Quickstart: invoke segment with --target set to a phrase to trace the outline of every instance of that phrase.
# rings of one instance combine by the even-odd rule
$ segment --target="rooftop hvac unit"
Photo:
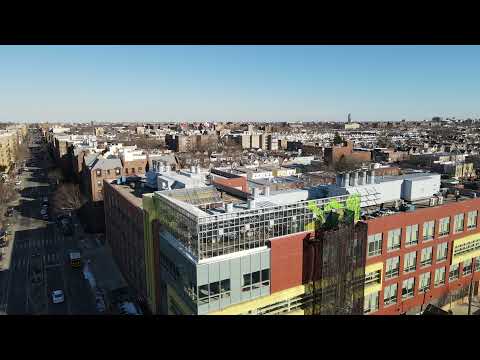
[[[439,195],[438,198],[438,204],[441,205],[443,204],[444,198],[442,195]]]
[[[432,197],[433,198],[430,198],[429,206],[433,207],[434,206],[437,204],[437,199]]]

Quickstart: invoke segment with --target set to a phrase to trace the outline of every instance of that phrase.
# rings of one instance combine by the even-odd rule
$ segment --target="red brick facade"
[[[247,179],[244,177],[229,178],[225,178],[217,176],[214,176],[213,181],[218,184],[231,187],[236,188],[240,187],[243,192],[248,192],[248,186]]]
[[[303,284],[302,283],[303,273],[303,243],[305,238],[311,235],[309,231],[276,238],[270,240],[271,256],[271,293],[280,291]]]
[[[477,228],[467,231],[467,215],[469,211],[477,210],[480,215],[480,199],[471,199],[462,201],[445,204],[441,206],[419,209],[412,212],[403,212],[390,216],[380,217],[366,221],[368,228],[368,235],[383,233],[382,251],[381,255],[367,258],[367,265],[383,262],[383,273],[382,288],[379,295],[379,308],[374,315],[397,314],[404,313],[438,298],[469,285],[473,274],[462,276],[463,264],[459,265],[459,279],[449,282],[449,273],[453,249],[453,240],[474,234],[480,233],[479,219],[477,214]],[[387,258],[400,257],[399,275],[390,279],[385,279],[386,265]],[[391,251],[387,250],[388,231],[401,228],[401,238],[400,249]],[[397,300],[396,304],[384,306],[384,288],[397,282]],[[406,226],[418,224],[418,244],[406,247]],[[415,277],[414,296],[402,301],[402,285],[404,280]],[[416,270],[404,274],[404,255],[416,250]],[[433,240],[423,241],[423,223],[435,220],[434,235]],[[419,291],[419,275],[430,271],[430,287],[426,294]],[[424,267],[420,266],[422,248],[432,247],[432,264]],[[464,230],[454,235],[454,216],[460,213],[464,213]],[[435,276],[435,269],[445,267],[445,284],[436,288],[434,284]],[[446,217],[450,217],[449,235],[439,236],[439,220]],[[447,259],[437,263],[437,245],[448,242]],[[480,272],[474,272],[474,281],[480,280]]]
[[[371,161],[372,157],[371,151],[355,151],[353,148],[353,143],[348,141],[347,140],[346,144],[338,146],[334,146],[330,148],[326,148],[324,151],[324,159],[327,164],[333,164],[339,161],[343,157],[349,158],[358,161]]]

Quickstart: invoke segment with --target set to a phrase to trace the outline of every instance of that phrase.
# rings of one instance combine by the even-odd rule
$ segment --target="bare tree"
[[[0,184],[0,204],[2,205],[6,204],[12,200],[13,200],[16,194],[15,190],[11,184],[1,183]]]
[[[16,151],[15,158],[17,162],[21,162],[25,160],[26,160],[29,155],[30,150],[29,152],[28,144],[25,140],[23,143],[18,146]]]
[[[53,195],[52,200],[53,207],[56,212],[59,212],[63,209],[68,209],[77,210],[86,203],[86,199],[81,192],[78,184],[66,183],[61,183],[55,191]]]

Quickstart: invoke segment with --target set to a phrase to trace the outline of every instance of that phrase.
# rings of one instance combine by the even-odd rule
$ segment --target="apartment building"
[[[126,280],[133,290],[140,302],[146,304],[146,286],[143,211],[142,196],[146,189],[142,187],[139,182],[126,180],[125,183],[118,179],[112,181],[104,179],[103,184],[105,220],[105,230],[106,240],[110,247],[115,261]]]
[[[88,194],[90,201],[94,202],[103,201],[103,180],[113,180],[119,177],[123,176],[121,159],[115,158],[104,158],[101,156],[96,156],[90,165],[87,165],[85,173]]]
[[[444,307],[452,301],[466,296],[470,282],[473,284],[477,293],[480,276],[480,231],[478,225],[480,205],[480,199],[463,197],[459,199],[448,198],[435,206],[417,204],[415,211],[399,212],[366,220],[368,227],[368,239],[365,294],[365,313],[382,315],[413,314],[419,313],[422,307],[429,303]]]
[[[366,151],[354,150],[352,141],[348,141],[341,145],[335,145],[332,147],[324,149],[324,159],[327,164],[333,164],[339,161],[343,157],[349,158],[358,161],[363,161],[367,162],[372,160],[372,156],[371,151]]]
[[[330,203],[332,199],[309,199],[309,190],[295,189],[272,192],[265,188],[263,194],[255,188],[252,197],[242,198],[237,189],[229,192],[226,186],[204,188],[173,190],[144,195],[147,291],[150,306],[157,312],[173,314],[303,314],[306,293],[303,275],[303,245],[305,240],[313,236],[315,229],[315,217],[318,210]],[[335,197],[335,204],[347,204],[352,196]]]

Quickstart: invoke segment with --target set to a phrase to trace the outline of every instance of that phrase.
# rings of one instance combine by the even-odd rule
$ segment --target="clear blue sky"
[[[480,117],[480,46],[0,46],[0,121],[249,121],[344,120],[350,111],[354,120],[420,120],[434,116]]]

